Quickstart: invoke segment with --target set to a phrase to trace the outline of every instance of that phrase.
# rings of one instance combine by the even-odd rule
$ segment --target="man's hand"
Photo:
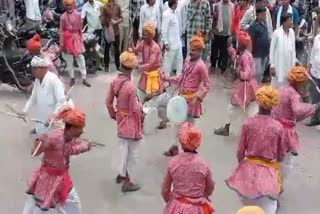
[[[168,51],[170,50],[169,45],[167,43],[165,46],[165,50]]]
[[[270,74],[273,78],[274,77],[276,76],[275,68],[274,67],[270,67]]]

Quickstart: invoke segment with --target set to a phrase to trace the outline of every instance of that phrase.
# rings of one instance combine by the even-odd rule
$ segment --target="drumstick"
[[[42,141],[40,141],[32,155],[32,157],[35,157],[39,150],[42,145]]]

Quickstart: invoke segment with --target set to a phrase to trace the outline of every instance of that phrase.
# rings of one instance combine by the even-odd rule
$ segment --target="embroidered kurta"
[[[83,41],[82,28],[82,21],[81,14],[75,10],[74,9],[71,13],[67,12],[66,12],[61,16],[60,21],[60,44],[66,52],[70,53],[77,57],[86,51],[85,50],[85,49]]]
[[[139,83],[139,89],[145,92],[146,90],[148,73],[155,71],[158,71],[158,79],[160,86],[159,94],[162,91],[161,86],[162,86],[161,79],[161,73],[160,71],[162,59],[162,53],[160,47],[156,42],[152,40],[150,44],[145,43],[142,39],[133,50],[136,54],[141,53],[142,57],[142,61],[140,64],[140,68],[142,72],[141,75]]]
[[[172,158],[169,163],[168,171],[163,183],[162,190],[162,195],[164,199],[167,203],[164,210],[164,214],[203,214],[203,205],[208,203],[208,198],[212,193],[214,189],[215,184],[212,178],[212,174],[208,165],[198,154],[194,153],[185,152],[178,155]],[[178,200],[182,198],[187,198],[192,204],[183,203]]]
[[[299,142],[298,135],[294,127],[296,122],[303,120],[308,117],[314,114],[316,109],[316,105],[304,103],[301,96],[292,86],[288,85],[280,88],[280,103],[272,112],[275,118],[283,125],[285,141],[285,148],[286,152],[297,152],[299,146]]]
[[[181,75],[177,77],[170,77],[170,82],[178,84],[178,91],[180,95],[185,97],[187,101],[188,105],[188,115],[194,117],[199,117],[202,113],[202,104],[199,100],[195,100],[197,96],[201,97],[203,100],[206,95],[211,87],[211,81],[209,75],[208,69],[205,63],[200,58],[196,61],[191,61],[189,57],[188,57],[185,62],[183,70]]]
[[[117,120],[117,131],[118,137],[128,139],[135,139],[137,140],[142,138],[142,122],[143,115],[142,106],[138,99],[136,94],[136,90],[133,82],[127,76],[120,74],[117,78],[113,80],[107,93],[106,104],[109,114],[111,118]],[[114,106],[114,99],[116,99],[116,106]]]
[[[239,164],[230,177],[226,181],[227,185],[232,189],[239,193],[246,198],[254,199],[266,196],[273,198],[277,198],[279,194],[279,185],[277,173],[275,168],[260,165],[248,162],[247,158],[259,158],[271,162],[278,162],[282,160],[285,154],[283,140],[283,133],[281,124],[269,115],[261,115],[259,114],[251,118],[247,119],[243,125],[239,146],[237,152],[237,156]]]
[[[37,204],[42,210],[46,210],[50,208],[55,208],[57,203],[61,203],[63,194],[66,196],[73,187],[71,179],[68,170],[69,172],[70,155],[76,155],[88,151],[89,148],[87,143],[81,143],[80,139],[75,139],[72,141],[67,143],[64,139],[64,129],[57,129],[39,138],[44,143],[41,145],[47,145],[46,147],[47,149],[43,152],[42,163],[41,167],[35,171],[33,175],[27,191],[27,193],[33,195],[37,202]]]
[[[64,91],[64,86],[62,82],[55,73],[47,72],[41,83],[37,78],[35,81],[31,95],[24,107],[23,111],[28,112],[32,106],[34,108],[35,118],[45,123],[48,122],[50,114],[57,114],[59,110],[63,108],[66,103],[66,99]],[[47,132],[48,128],[40,123],[35,123],[35,127],[37,134],[42,134]]]
[[[246,50],[238,57],[237,58],[236,51],[234,48],[230,47],[228,50],[233,60],[237,59],[236,60],[237,73],[238,73],[239,78],[240,79],[235,82],[231,98],[231,102],[233,105],[242,106],[247,106],[251,102],[255,100],[255,94],[258,88],[258,83],[255,78],[255,64],[253,60],[253,57],[250,51]]]

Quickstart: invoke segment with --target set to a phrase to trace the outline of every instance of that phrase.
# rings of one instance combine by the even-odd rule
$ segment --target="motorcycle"
[[[16,43],[15,38],[10,31],[10,26],[6,26],[6,25],[0,22],[0,82],[16,87],[20,90],[24,92],[28,92],[33,83],[34,79],[30,65],[31,61],[31,56],[27,53],[25,49],[19,48]]]

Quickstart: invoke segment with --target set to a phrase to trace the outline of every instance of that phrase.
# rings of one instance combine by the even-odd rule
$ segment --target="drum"
[[[158,117],[158,112],[156,107],[148,106],[144,105],[143,107],[143,111],[145,115],[144,118],[143,130],[145,135],[151,134],[154,133],[158,126],[160,121]]]
[[[187,102],[185,98],[181,96],[175,96],[170,99],[168,104],[167,107],[167,118],[170,119],[168,120],[177,124],[180,124],[186,121],[187,117],[188,110],[188,106]]]

